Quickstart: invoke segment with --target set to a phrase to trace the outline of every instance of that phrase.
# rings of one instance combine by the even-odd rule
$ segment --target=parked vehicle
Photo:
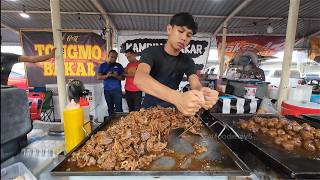
[[[270,82],[270,85],[274,86],[279,87],[280,83],[281,76],[282,74],[282,70],[280,69],[266,69],[264,70],[266,82]],[[291,87],[295,87],[299,84],[303,83],[304,79],[303,79],[300,71],[298,70],[293,69],[291,70],[290,71],[289,82],[289,86]]]
[[[312,80],[320,80],[320,73],[305,73],[304,78],[307,82],[310,82]]]

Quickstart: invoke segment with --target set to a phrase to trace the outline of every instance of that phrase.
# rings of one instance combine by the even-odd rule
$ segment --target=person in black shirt
[[[194,61],[188,56],[180,51],[188,45],[193,35],[196,34],[197,28],[197,24],[189,13],[178,13],[171,18],[170,22],[167,26],[168,40],[164,46],[152,47],[147,48],[142,54],[140,61],[141,61],[136,72],[134,82],[138,87],[140,89],[146,93],[142,106],[146,108],[159,105],[165,107],[175,106],[177,109],[185,115],[193,115],[201,109],[199,108],[209,109],[218,101],[218,92],[202,86],[197,75]],[[182,93],[176,90],[182,80],[184,74],[186,74],[192,90]]]
[[[9,75],[14,64],[21,62],[25,62],[34,63],[45,61],[47,60],[55,57],[55,49],[57,48],[53,48],[51,52],[47,55],[39,56],[30,56],[20,55],[9,53],[1,53],[1,84],[3,85],[7,85]]]

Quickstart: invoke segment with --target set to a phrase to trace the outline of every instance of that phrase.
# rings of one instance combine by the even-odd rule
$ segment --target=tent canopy
[[[228,35],[285,35],[286,29],[287,18],[289,7],[289,0],[61,0],[60,4],[61,8],[61,25],[63,29],[75,29],[100,30],[106,26],[106,19],[108,19],[113,29],[117,31],[129,30],[140,31],[164,31],[166,25],[169,21],[171,16],[178,12],[189,12],[194,15],[199,25],[199,32],[217,34],[221,33],[220,27],[224,21],[228,18]],[[19,41],[17,34],[13,32],[22,29],[51,29],[50,0],[1,0],[1,27],[2,43],[18,43]],[[297,33],[297,37],[305,37],[320,31],[320,0],[300,0],[300,6]],[[24,11],[30,15],[29,19],[22,18],[19,14]],[[267,27],[270,25],[273,29],[273,33],[267,33]],[[298,46],[305,47],[307,42],[301,42]]]

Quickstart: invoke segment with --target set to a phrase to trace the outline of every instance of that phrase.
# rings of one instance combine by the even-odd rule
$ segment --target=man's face
[[[179,51],[184,48],[188,45],[191,39],[193,34],[192,30],[189,29],[185,26],[178,26],[174,25],[174,26],[169,25],[167,26],[168,38],[168,42],[175,50],[179,50]]]
[[[127,58],[129,62],[134,62],[136,59],[136,57],[134,53],[130,52],[126,53],[125,55]]]
[[[111,52],[108,57],[109,63],[115,63],[118,55],[117,53]]]

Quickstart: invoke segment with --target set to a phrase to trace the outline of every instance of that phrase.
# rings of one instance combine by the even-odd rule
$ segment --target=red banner
[[[242,51],[248,50],[255,49],[258,54],[262,56],[272,56],[276,54],[278,52],[284,49],[285,41],[285,37],[283,36],[261,36],[255,35],[253,36],[228,36],[226,39],[226,48],[225,55],[229,58],[231,59],[237,52]],[[218,52],[220,53],[222,38],[220,35],[218,38],[217,36],[217,46],[219,51]]]
[[[98,66],[105,60],[106,54],[105,49],[106,45],[106,41],[104,40],[98,35],[92,32],[62,32],[63,40],[63,54],[65,69],[65,73],[66,79],[78,79],[85,83],[91,83],[102,82],[96,80],[96,74]],[[53,47],[53,43],[52,32],[44,31],[22,31],[21,34],[22,45],[25,55],[44,55],[49,53]],[[56,84],[56,74],[54,61],[47,61],[34,64],[32,63],[26,63],[27,76],[28,80],[28,85],[31,86],[41,87],[47,84]]]

